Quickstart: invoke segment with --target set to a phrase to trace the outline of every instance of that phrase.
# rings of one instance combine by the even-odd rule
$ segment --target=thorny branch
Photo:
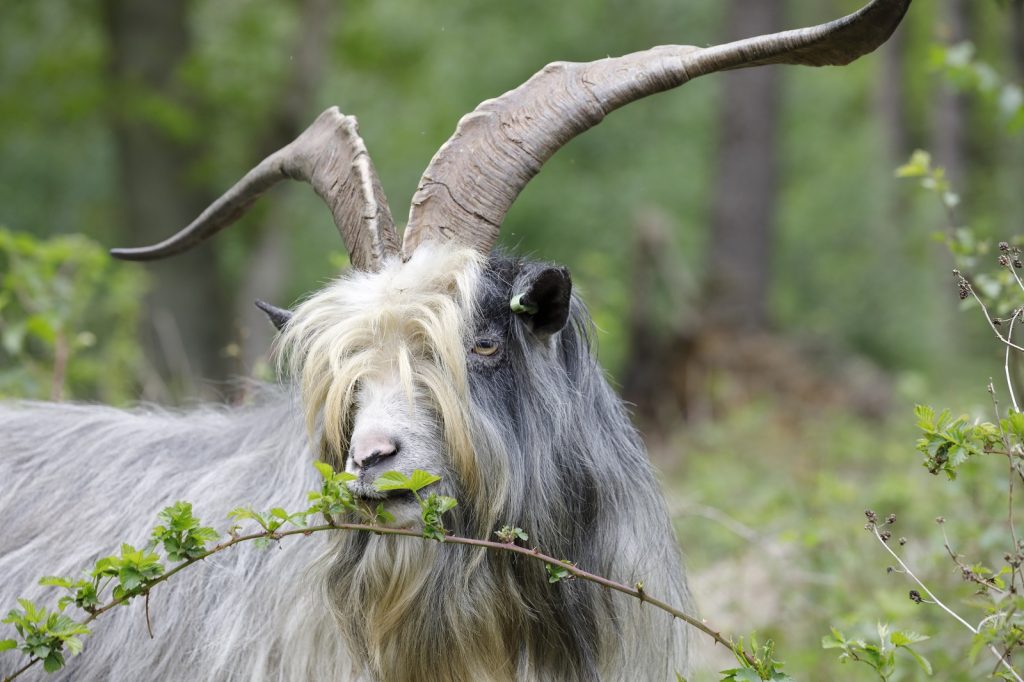
[[[919,579],[902,559],[889,545],[879,532],[875,524],[871,522],[870,527],[871,532],[890,555],[897,561],[903,572],[911,578],[925,593],[933,604],[938,606],[967,629],[976,637],[979,633],[979,629],[971,624],[951,609],[929,590],[927,586]],[[1019,682],[1024,682],[1024,680],[994,645],[990,644],[986,646],[998,660],[997,667],[1004,667],[1009,675]]]
[[[1013,544],[1012,553],[1016,554],[1020,552],[1020,545],[1016,531],[1013,511],[1014,477],[1014,472],[1024,477],[1014,459],[1014,451],[1001,420],[998,401],[992,381],[990,380],[987,389],[992,399],[996,426],[998,426],[1001,441],[1004,447],[1009,467],[1008,486],[1007,518]],[[1010,592],[1014,592],[1017,577],[1021,569],[1019,563],[1011,562],[1011,575]],[[1007,348],[1007,354],[1006,377],[1011,397],[1014,395],[1010,378],[1008,364],[1009,348]],[[1018,310],[1011,321],[1010,331],[1012,335],[1012,325],[1020,311]],[[947,538],[945,544],[952,555]],[[1024,586],[1024,575],[1020,576]],[[942,535],[946,536],[944,527]],[[1016,411],[1016,404],[1014,400],[1014,406]]]
[[[497,542],[451,535],[446,535],[442,542],[479,547],[494,551],[514,553],[540,562],[557,566],[575,577],[627,595],[661,610],[697,629],[710,637],[717,643],[740,655],[752,666],[756,664],[755,658],[739,647],[730,639],[711,627],[706,622],[650,595],[642,583],[630,586],[587,571],[575,565],[543,553],[537,548],[526,548],[511,543]],[[261,539],[279,541],[285,537],[298,535],[307,536],[321,532],[339,530],[415,538],[421,540],[427,539],[420,531],[358,523],[327,523],[319,525],[303,527],[281,531],[267,531],[235,536],[216,545],[197,557],[186,560],[148,582],[145,592],[148,625],[148,598],[152,588],[192,565],[220,552],[242,543]],[[88,625],[105,613],[130,600],[133,596],[126,596],[109,602],[92,610],[82,624]],[[11,682],[39,662],[40,658],[31,658],[26,664],[5,678],[1,682]]]

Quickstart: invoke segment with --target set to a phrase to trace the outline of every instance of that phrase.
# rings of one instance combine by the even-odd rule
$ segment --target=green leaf
[[[524,542],[529,541],[529,536],[520,528],[509,525],[505,525],[500,530],[495,531],[495,535],[504,543],[512,544],[518,539]]]
[[[563,580],[571,579],[573,577],[569,570],[563,565],[558,565],[547,563],[545,567],[548,574],[548,582],[552,584],[557,583]],[[571,562],[563,561],[563,564],[571,564]]]
[[[72,656],[77,656],[83,649],[83,643],[78,637],[69,637],[63,640],[65,647]]]
[[[930,637],[911,631],[896,631],[891,634],[890,640],[894,646],[901,647],[906,647],[907,645],[919,643],[928,640]]]
[[[255,518],[256,514],[252,509],[239,507],[232,510],[228,513],[228,517],[238,520],[250,520]]]
[[[119,579],[122,585],[127,591],[132,591],[141,585],[143,578],[140,572],[134,566],[125,566],[120,570]]]
[[[412,485],[412,481],[402,473],[394,471],[389,471],[380,475],[373,483],[374,487],[381,491],[402,490],[413,490]]]
[[[320,461],[315,461],[313,464],[321,475],[326,480],[331,480],[336,471],[327,463]]]
[[[410,479],[411,490],[416,492],[428,486],[441,480],[441,477],[421,470],[416,469],[413,473]]]
[[[908,163],[898,168],[896,172],[896,177],[903,178],[913,178],[927,176],[931,171],[931,156],[928,152],[921,150],[917,150],[912,155]]]
[[[43,665],[46,672],[52,673],[61,669],[64,665],[64,659],[61,653],[54,650],[43,659]]]
[[[16,648],[18,645],[18,641],[11,639],[0,640],[0,652]]]
[[[440,477],[421,470],[415,470],[410,477],[399,472],[393,471],[386,472],[379,477],[374,481],[374,485],[377,489],[382,491],[401,490],[407,490],[412,492],[416,492],[442,479]]]
[[[828,649],[845,648],[846,644],[845,641],[837,638],[833,635],[826,635],[822,637],[821,643],[822,649]]]
[[[384,509],[384,503],[379,503],[376,508],[374,514],[375,521],[378,523],[392,523],[396,518],[389,512]]]
[[[441,496],[439,495],[434,498],[436,500],[435,504],[435,508],[438,513],[444,513],[454,508],[458,505],[458,501],[454,498],[446,496]]]
[[[925,671],[927,675],[933,675],[933,668],[928,660],[909,647],[903,646],[902,648],[912,656],[921,668]]]

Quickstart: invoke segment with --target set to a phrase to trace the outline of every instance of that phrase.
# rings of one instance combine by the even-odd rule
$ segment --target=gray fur
[[[274,549],[235,548],[208,560],[155,589],[150,601],[155,639],[149,640],[141,601],[99,619],[82,655],[55,679],[96,680],[607,680],[673,680],[675,672],[687,672],[690,637],[686,626],[637,601],[578,580],[551,585],[540,562],[466,547],[342,532],[287,539]],[[520,526],[530,534],[530,544],[629,585],[642,580],[650,593],[684,608],[691,607],[672,528],[641,443],[589,349],[589,316],[574,297],[568,326],[551,336],[535,336],[526,321],[508,311],[508,299],[534,266],[494,256],[479,277],[473,337],[498,336],[504,345],[493,359],[468,355],[470,437],[481,474],[501,470],[505,490],[484,505],[470,499],[456,467],[446,464],[439,427],[434,430],[440,490],[463,501],[448,519],[452,532],[473,537],[493,537],[495,520]],[[192,501],[200,518],[221,528],[227,510],[236,506],[303,508],[304,493],[317,485],[301,404],[290,388],[268,388],[253,406],[172,413],[151,408],[127,411],[103,407],[29,403],[0,405],[0,523],[0,607],[13,606],[18,596],[39,597],[45,590],[33,584],[43,574],[73,574],[123,541],[143,544],[160,508],[180,499]],[[19,657],[0,653],[0,673],[9,672]]]

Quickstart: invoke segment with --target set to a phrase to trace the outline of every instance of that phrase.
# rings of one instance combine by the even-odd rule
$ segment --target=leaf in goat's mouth
[[[356,497],[365,501],[378,501],[382,500],[395,501],[400,501],[404,500],[411,501],[415,499],[413,493],[409,491],[397,490],[391,490],[383,491],[372,488],[368,488],[356,493]]]

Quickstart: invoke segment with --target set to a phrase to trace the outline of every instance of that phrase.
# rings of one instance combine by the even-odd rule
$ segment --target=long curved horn
[[[480,105],[461,120],[453,136],[441,147],[424,172],[413,200],[402,249],[405,260],[423,241],[455,241],[488,253],[497,240],[501,223],[518,194],[557,150],[576,136],[599,123],[608,113],[640,98],[675,88],[697,77],[718,71],[770,64],[844,65],[876,49],[888,39],[907,12],[912,0],[875,0],[858,12],[826,24],[704,48],[689,46],[664,46],[637,53],[585,63],[551,63],[518,88]]]
[[[209,207],[187,227],[165,241],[149,247],[114,249],[110,253],[119,259],[140,261],[161,259],[186,251],[228,226],[244,214],[259,196],[284,179],[302,180],[311,184],[316,192],[328,205],[355,268],[363,270],[377,270],[385,258],[398,252],[399,240],[389,208],[376,173],[358,131],[356,118],[342,114],[336,106],[324,112],[294,141],[266,158]]]

